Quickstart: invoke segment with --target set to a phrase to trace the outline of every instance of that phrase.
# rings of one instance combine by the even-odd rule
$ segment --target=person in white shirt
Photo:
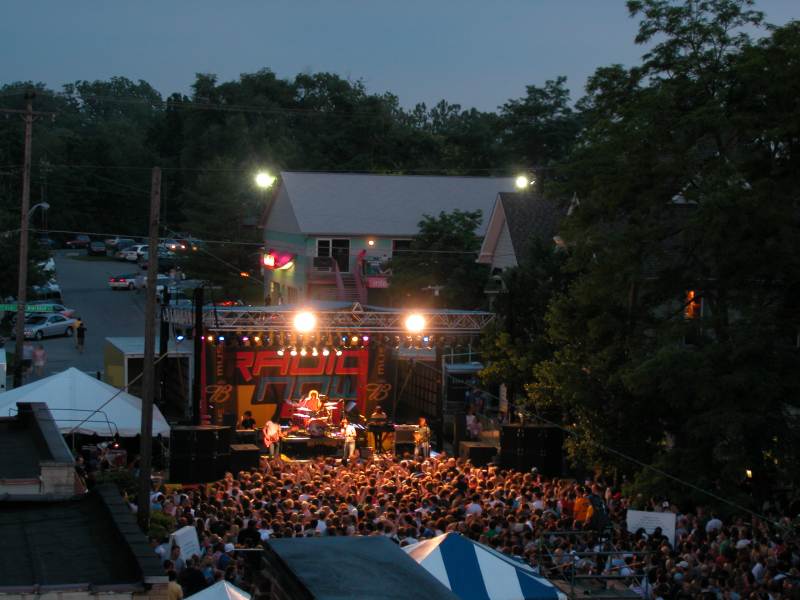
[[[342,432],[344,439],[343,458],[342,462],[345,466],[355,451],[356,446],[357,432],[355,426],[349,423],[344,417],[341,422]]]
[[[480,501],[480,497],[478,494],[474,494],[471,499],[471,502],[465,507],[465,511],[467,515],[478,515],[482,514],[483,510]]]

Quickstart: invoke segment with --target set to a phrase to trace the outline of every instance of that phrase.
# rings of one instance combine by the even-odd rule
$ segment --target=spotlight
[[[184,336],[179,334],[176,337],[177,342],[182,342],[185,338]]]
[[[358,336],[354,335],[353,337],[352,335],[351,342],[354,344],[358,343],[359,339]]]
[[[317,357],[319,353],[316,347],[315,346],[312,350],[312,356]]]
[[[316,326],[317,318],[312,312],[306,311],[296,313],[294,320],[294,327],[298,332],[305,333],[310,332]]]
[[[207,341],[209,342],[213,342],[214,340],[214,336],[212,335],[208,335],[207,337]]]
[[[300,355],[302,356],[306,356],[307,355],[307,351],[305,347],[303,347],[300,351]]]
[[[243,336],[242,338],[242,342],[249,342],[250,338],[247,336]]]
[[[218,337],[218,341],[223,342],[225,341],[225,336],[221,335]]]
[[[368,335],[364,335],[362,338],[362,341],[367,342],[368,342],[370,338],[369,337]]]
[[[421,333],[425,327],[426,322],[424,317],[420,314],[414,313],[408,316],[405,320],[405,327],[408,332],[413,333]]]
[[[290,350],[290,355],[294,357],[295,356],[298,354],[296,349],[294,348],[292,348],[291,352]]]
[[[431,341],[430,340],[429,336],[423,336],[422,341],[427,344]]]
[[[336,356],[342,356],[342,351],[341,349],[337,349],[336,352]]]
[[[284,356],[284,349],[282,348],[278,350],[277,351],[277,355],[280,356]]]
[[[259,336],[254,336],[253,341],[256,343],[260,343],[261,339]]]
[[[328,355],[329,357],[330,352],[328,348],[324,348],[322,351],[322,355],[327,357]]]

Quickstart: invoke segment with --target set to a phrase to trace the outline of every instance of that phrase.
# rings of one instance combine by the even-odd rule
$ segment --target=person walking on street
[[[44,348],[40,343],[33,351],[32,358],[34,370],[35,377],[42,377],[44,374],[44,369],[47,359],[47,355]]]
[[[76,331],[76,342],[78,351],[82,354],[84,349],[85,338],[87,329],[83,321],[80,321]]]
[[[23,344],[22,364],[23,368],[23,373],[26,377],[31,374],[34,348],[32,343],[25,341]]]

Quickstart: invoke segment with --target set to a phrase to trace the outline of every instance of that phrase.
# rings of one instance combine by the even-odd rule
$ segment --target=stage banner
[[[206,353],[206,396],[213,421],[220,424],[227,419],[238,418],[246,409],[251,411],[259,427],[269,419],[286,418],[292,415],[291,402],[296,402],[307,395],[310,390],[315,390],[332,400],[342,400],[344,404],[354,401],[362,415],[367,408],[367,387],[369,371],[369,352],[365,349],[343,350],[339,357],[333,352],[326,356],[321,355],[291,356],[287,350],[281,357],[276,350],[253,347],[230,347],[219,345]]]

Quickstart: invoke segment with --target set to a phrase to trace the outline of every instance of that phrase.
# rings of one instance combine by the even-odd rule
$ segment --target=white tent
[[[247,593],[235,586],[224,580],[221,580],[199,592],[187,597],[195,600],[250,600],[251,595]]]
[[[99,435],[107,438],[118,432],[121,437],[133,437],[141,432],[141,400],[75,368],[70,368],[64,371],[0,394],[0,416],[15,414],[18,402],[42,402],[47,404],[62,434],[70,433],[77,426],[75,433]],[[158,408],[153,406],[153,435],[169,436],[169,425]]]

